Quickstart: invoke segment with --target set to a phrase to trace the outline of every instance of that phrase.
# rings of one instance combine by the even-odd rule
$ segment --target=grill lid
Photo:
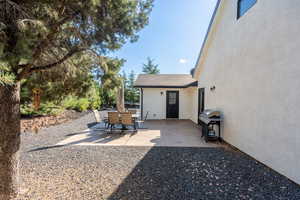
[[[215,117],[217,118],[221,116],[221,113],[219,111],[211,109],[207,109],[203,111],[200,115],[200,116],[210,118]]]

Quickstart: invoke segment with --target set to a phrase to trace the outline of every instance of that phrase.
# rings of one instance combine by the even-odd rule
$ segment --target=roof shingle
[[[140,88],[146,87],[161,88],[159,87],[183,88],[193,86],[197,86],[197,80],[196,80],[189,74],[154,74],[156,75],[150,74],[140,74],[135,82],[134,86],[137,87],[142,87]]]

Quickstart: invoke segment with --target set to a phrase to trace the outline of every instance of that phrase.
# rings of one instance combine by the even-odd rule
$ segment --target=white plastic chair
[[[140,129],[145,129],[144,124],[147,119],[147,118],[149,111],[148,111],[145,116],[145,118],[140,120],[136,120],[137,125],[139,126],[136,126]],[[142,115],[141,117],[143,117]]]

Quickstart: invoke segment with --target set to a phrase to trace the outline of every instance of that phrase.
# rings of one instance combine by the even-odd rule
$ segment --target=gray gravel
[[[187,148],[165,147],[124,147],[102,146],[82,146],[50,147],[71,133],[75,133],[83,130],[95,120],[91,113],[69,123],[45,129],[36,135],[29,133],[22,136],[21,168],[22,188],[19,199],[39,199],[84,199],[130,199],[134,200],[151,199],[155,200],[166,199],[226,199],[230,200],[235,199],[289,199],[293,200],[300,199],[300,187],[282,176],[245,155],[235,151],[221,148]]]
[[[47,127],[49,128],[44,128],[40,130],[36,133],[26,132],[21,134],[22,143],[21,146],[21,151],[26,151],[31,150],[35,148],[49,146],[51,146],[62,140],[69,134],[75,133],[86,129],[95,124],[95,120],[94,116],[92,112],[82,112],[84,113],[79,113],[75,114],[80,118],[58,125],[54,126]]]

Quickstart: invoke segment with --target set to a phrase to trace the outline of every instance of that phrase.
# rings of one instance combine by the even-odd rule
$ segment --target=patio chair
[[[144,123],[147,119],[147,117],[149,113],[149,110],[146,114],[144,119],[138,120],[135,122],[138,124],[138,128],[145,129],[144,127]]]
[[[94,115],[96,123],[101,123],[101,118],[98,110],[93,110]]]
[[[114,125],[120,124],[119,113],[117,112],[108,112],[108,129],[110,126],[110,131],[112,134],[112,129],[116,126]]]
[[[132,117],[132,114],[128,113],[121,113],[121,124],[126,127],[127,126],[133,126],[135,132],[136,131],[137,131],[135,122]]]
[[[107,111],[103,111],[101,112],[100,113],[100,117],[103,122],[104,122],[105,128],[107,128],[109,124],[108,121],[108,112]]]
[[[95,121],[98,125],[99,124],[102,122],[104,123],[105,127],[106,128],[108,124],[108,119],[103,116],[103,112],[99,112],[98,110],[93,110],[94,115],[95,119]]]

